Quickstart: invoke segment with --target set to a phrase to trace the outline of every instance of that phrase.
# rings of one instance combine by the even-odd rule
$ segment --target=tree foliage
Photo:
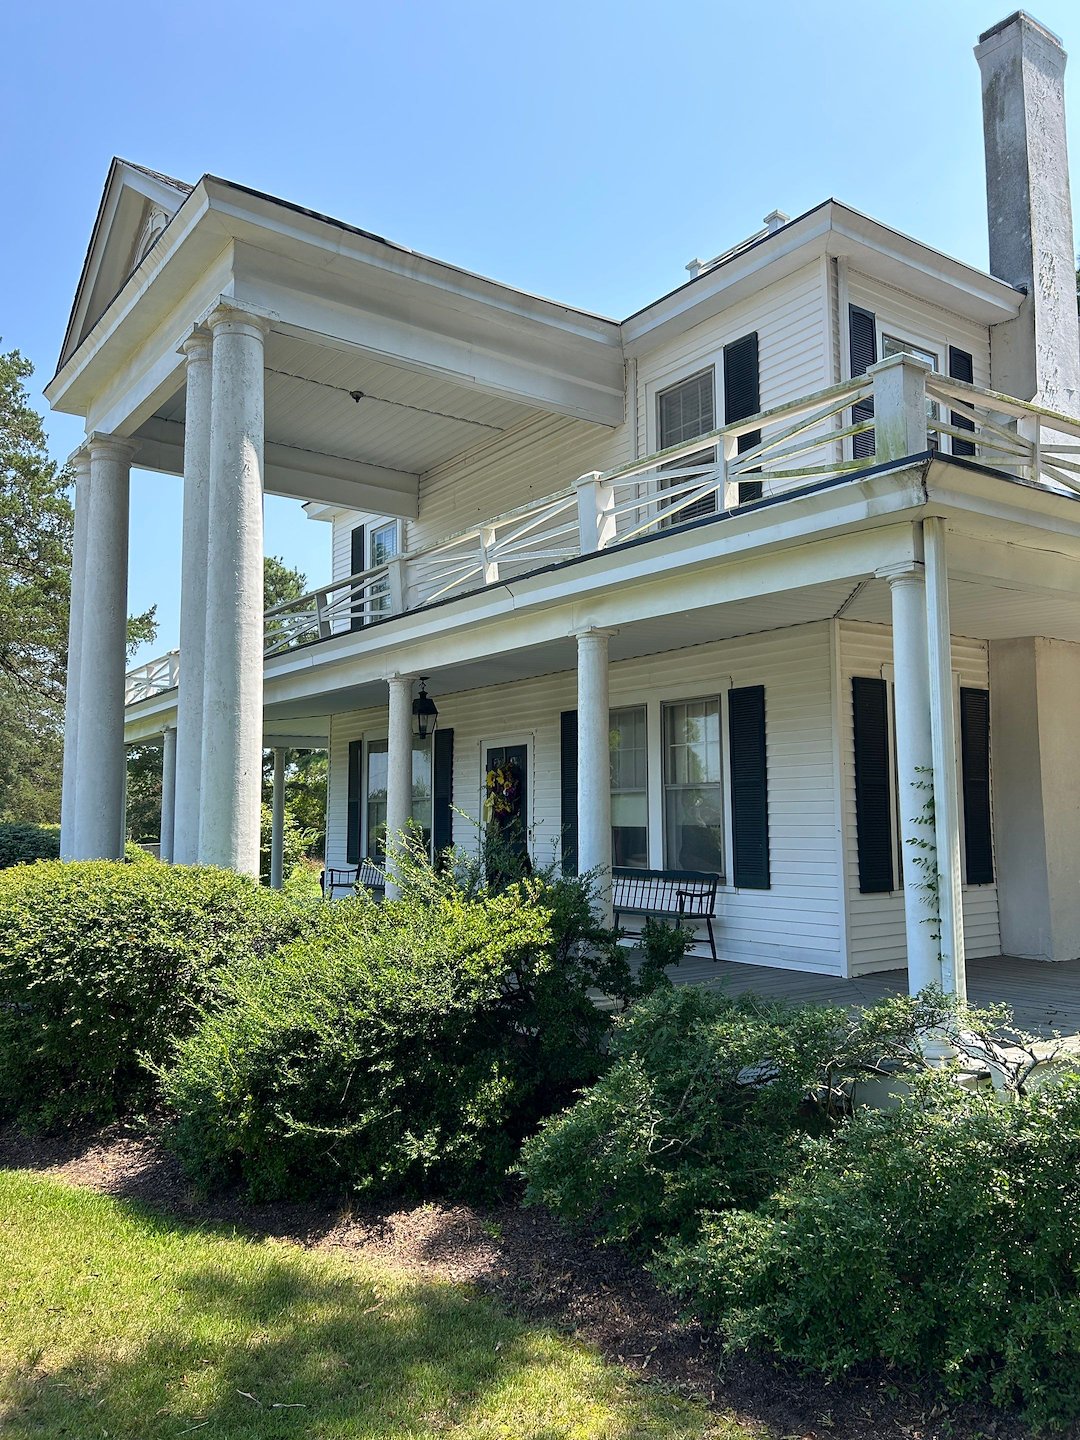
[[[58,818],[64,672],[66,661],[73,509],[65,491],[71,476],[49,458],[41,417],[30,406],[25,383],[33,372],[30,363],[17,350],[0,354],[0,735],[0,818],[35,820]]]

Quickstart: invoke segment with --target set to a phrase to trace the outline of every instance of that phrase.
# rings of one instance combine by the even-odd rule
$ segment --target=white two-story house
[[[622,321],[583,312],[435,261],[356,227],[209,175],[192,187],[116,160],[109,175],[49,400],[87,419],[78,473],[63,844],[69,858],[116,855],[123,829],[124,743],[164,735],[163,851],[174,860],[257,869],[261,758],[266,747],[329,746],[328,866],[353,867],[414,819],[433,844],[473,846],[493,819],[538,862],[597,871],[603,895],[610,867],[718,873],[715,937],[721,957],[844,977],[907,965],[913,990],[933,980],[963,992],[965,956],[1080,957],[1080,410],[1080,369],[1060,42],[1022,14],[980,38],[992,269],[988,275],[831,199],[795,219],[774,212],[759,232],[712,260],[693,262],[683,284]],[[180,650],[125,677],[127,490],[130,465],[184,477],[183,584]],[[264,491],[305,499],[310,520],[333,526],[333,577],[304,600],[263,615],[261,506]],[[438,712],[421,737],[424,695]]]

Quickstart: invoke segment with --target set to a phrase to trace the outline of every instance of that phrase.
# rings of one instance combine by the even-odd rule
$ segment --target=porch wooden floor
[[[968,960],[968,996],[972,1005],[1008,1004],[1020,1029],[1042,1036],[1080,1033],[1080,959],[1053,964],[1005,957]],[[715,962],[696,951],[670,972],[674,982],[725,988],[732,994],[754,993],[773,998],[783,998],[796,1003],[819,1003],[849,1006],[870,1004],[887,996],[907,993],[906,969],[884,971],[850,980],[722,960]]]

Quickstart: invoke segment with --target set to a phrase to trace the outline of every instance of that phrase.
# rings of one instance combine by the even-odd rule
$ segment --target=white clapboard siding
[[[610,429],[583,421],[540,414],[421,476],[419,518],[406,524],[407,549],[424,547],[506,512],[572,485],[579,476],[589,471],[610,469],[630,459],[626,426]]]
[[[367,512],[343,510],[336,513],[333,520],[332,559],[332,576],[334,580],[347,578],[352,572],[352,532],[359,525],[370,525],[376,522],[377,517]]]
[[[654,701],[650,723],[659,699],[723,693],[731,686],[766,685],[771,890],[751,891],[724,886],[718,899],[717,940],[722,957],[832,974],[843,974],[841,853],[836,828],[829,625],[821,623],[725,641],[612,664],[610,678],[612,706]],[[482,799],[482,746],[488,742],[530,742],[533,854],[542,865],[555,856],[561,830],[559,729],[560,711],[576,707],[574,673],[564,673],[458,694],[437,693],[441,726],[454,729],[454,806],[454,830],[455,844],[475,844]],[[345,864],[348,742],[359,737],[382,738],[386,733],[385,712],[368,712],[333,717],[327,851],[329,864]]]
[[[878,320],[878,334],[889,333],[939,353],[942,373],[947,373],[949,343],[973,355],[974,384],[983,387],[990,385],[990,359],[988,327],[919,299],[880,281],[849,270],[848,277],[849,302],[873,312]]]
[[[850,953],[853,975],[906,965],[906,952],[903,897],[901,890],[887,895],[859,893],[855,804],[854,751],[851,678],[856,675],[881,676],[883,667],[892,665],[891,631],[886,626],[841,621],[840,642],[839,730],[843,763],[843,812]],[[964,886],[964,923],[966,951],[974,958],[1000,954],[997,885]],[[984,688],[989,686],[987,642],[953,636],[953,672],[959,675],[961,684]]]
[[[638,365],[638,440],[641,454],[650,454],[659,447],[658,395],[672,385],[712,365],[715,373],[716,424],[722,425],[724,417],[723,374],[723,347],[755,330],[758,336],[761,409],[767,409],[832,384],[828,358],[826,270],[817,260],[757,294],[734,305],[665,344],[641,356]],[[776,489],[791,487],[789,481]]]

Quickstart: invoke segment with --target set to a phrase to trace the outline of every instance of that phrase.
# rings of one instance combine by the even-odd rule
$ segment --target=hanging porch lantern
[[[426,677],[420,677],[420,693],[413,701],[412,706],[415,734],[419,740],[424,741],[434,732],[438,718],[438,711],[434,701],[428,694],[426,688]]]

